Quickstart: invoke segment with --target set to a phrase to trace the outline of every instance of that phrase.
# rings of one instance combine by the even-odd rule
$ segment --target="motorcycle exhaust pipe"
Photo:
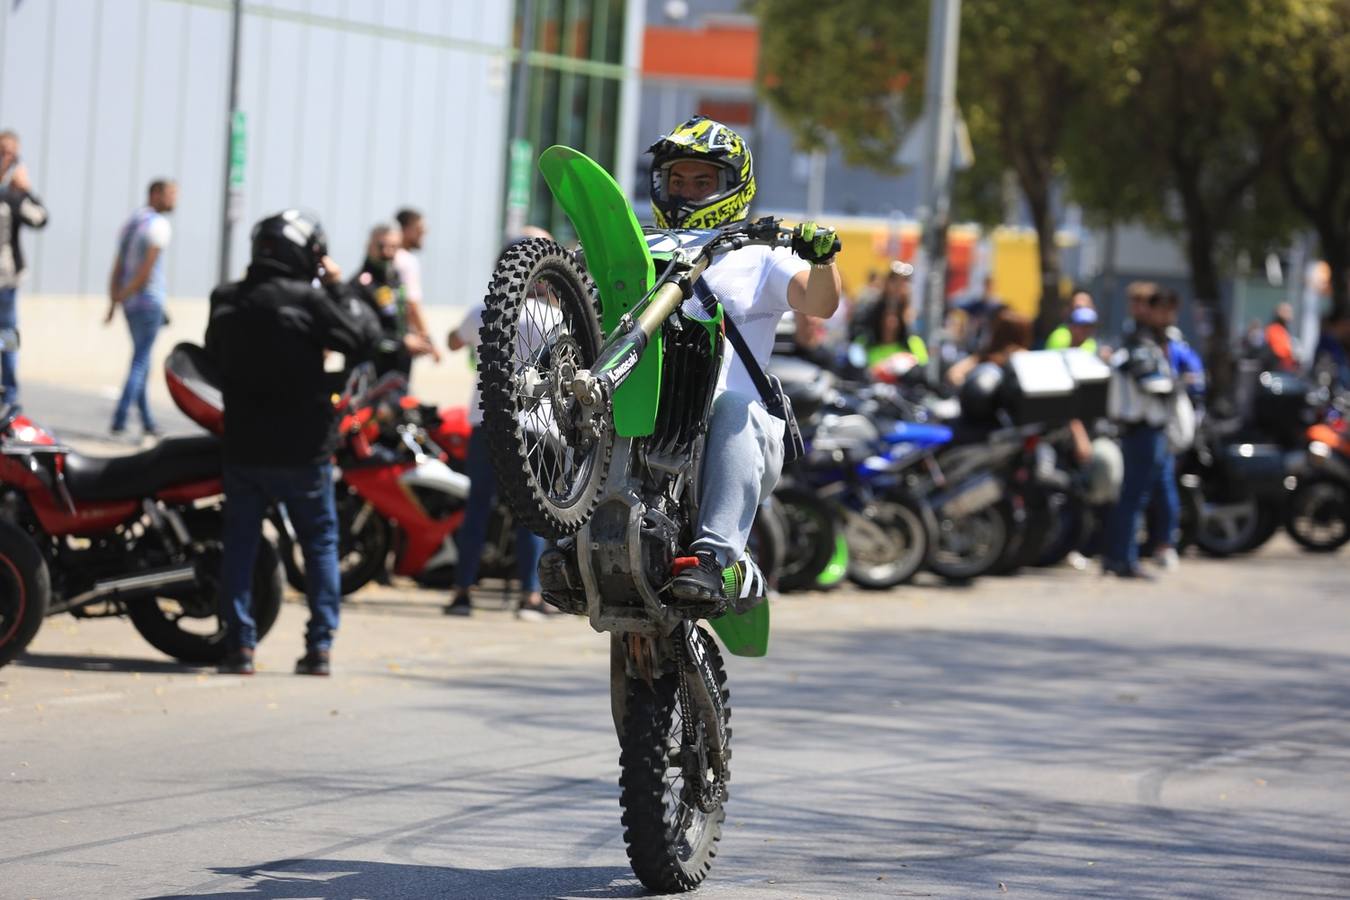
[[[96,581],[94,587],[74,597],[62,604],[67,609],[92,603],[123,598],[129,595],[140,595],[156,589],[191,585],[197,581],[197,574],[193,566],[177,566],[143,572],[133,575]]]
[[[1003,487],[996,477],[988,473],[984,473],[967,481],[948,492],[935,498],[932,504],[942,518],[957,519],[971,515],[997,503],[1003,497]]]

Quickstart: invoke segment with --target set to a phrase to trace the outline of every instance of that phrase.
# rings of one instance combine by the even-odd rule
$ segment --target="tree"
[[[1072,114],[1097,83],[1094,55],[1082,51],[1102,29],[1102,15],[1090,5],[1068,0],[1040,0],[1014,5],[996,0],[963,0],[957,94],[979,165],[967,175],[988,182],[959,191],[956,200],[997,196],[1002,171],[1014,172],[1038,236],[1042,282],[1039,327],[1044,333],[1059,315],[1060,262],[1055,240],[1054,194]],[[890,171],[906,131],[922,113],[928,9],[927,0],[902,0],[882,5],[866,0],[751,0],[748,5],[760,18],[760,91],[807,150],[818,146],[831,134],[850,162]]]
[[[1205,352],[1215,390],[1224,392],[1229,371],[1228,323],[1221,304],[1221,254],[1249,244],[1282,240],[1289,233],[1289,216],[1280,198],[1267,189],[1285,139],[1285,129],[1275,115],[1274,73],[1286,52],[1291,0],[1121,0],[1104,13],[1105,39],[1094,47],[1103,79],[1096,93],[1101,102],[1080,108],[1074,138],[1066,142],[1071,191],[1090,213],[1115,221],[1131,218],[1170,229],[1181,238],[1190,269],[1193,294],[1207,320]]]
[[[1296,5],[1288,29],[1288,52],[1280,60],[1274,127],[1287,128],[1287,144],[1279,158],[1279,179],[1294,207],[1318,235],[1321,253],[1331,272],[1332,314],[1336,319],[1350,317],[1350,0],[1312,0]]]

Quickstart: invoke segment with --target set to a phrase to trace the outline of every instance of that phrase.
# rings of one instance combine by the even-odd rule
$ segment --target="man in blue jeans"
[[[331,456],[337,444],[337,419],[331,398],[335,386],[324,365],[326,351],[341,352],[349,366],[372,355],[380,336],[378,321],[342,282],[340,270],[327,255],[326,236],[316,219],[295,209],[259,221],[252,233],[252,258],[244,281],[219,286],[211,295],[206,349],[218,367],[224,403],[224,523],[221,598],[229,655],[219,668],[222,673],[252,675],[257,634],[252,612],[251,589],[263,518],[270,504],[284,504],[303,552],[311,617],[306,635],[306,652],[296,663],[297,674],[328,676],[332,641],[338,624],[341,595],[337,552],[338,540]]]
[[[458,557],[455,588],[451,601],[442,608],[446,615],[467,616],[473,613],[469,590],[476,584],[488,525],[496,500],[497,490],[496,477],[482,423],[483,417],[476,382],[469,404],[469,423],[473,428],[467,452],[467,465],[470,487],[465,517],[456,534]],[[514,548],[522,594],[515,606],[516,617],[525,620],[540,620],[554,613],[553,608],[543,603],[538,574],[538,565],[545,546],[545,540],[523,527],[517,527]],[[479,345],[484,306],[480,301],[467,315],[460,325],[449,334],[448,345],[452,352],[467,347],[475,351]],[[535,321],[544,322],[561,315],[556,308],[539,299],[531,299],[531,303],[536,304]],[[552,239],[548,231],[527,225],[520,239],[539,238]]]
[[[47,212],[39,200],[31,193],[27,170],[19,156],[19,138],[13,131],[0,131],[0,401],[12,404],[18,403],[18,385],[17,381],[18,345],[17,289],[24,272],[24,258],[19,238],[22,227],[41,228],[47,224]]]
[[[1110,387],[1110,415],[1120,428],[1124,473],[1119,499],[1107,518],[1102,573],[1133,579],[1151,578],[1139,565],[1137,533],[1139,519],[1155,490],[1161,493],[1170,453],[1165,429],[1171,416],[1173,392],[1180,389],[1167,353],[1165,331],[1174,316],[1176,295],[1148,282],[1135,282],[1126,289],[1135,327],[1112,358],[1113,375]],[[1169,521],[1165,527],[1168,532],[1175,530],[1175,522]]]
[[[178,187],[171,180],[157,179],[149,185],[146,205],[135,211],[120,231],[117,250],[109,282],[109,307],[104,324],[111,323],[120,304],[123,310],[133,342],[132,362],[111,425],[111,433],[121,435],[125,430],[131,405],[137,406],[145,435],[157,436],[159,432],[148,404],[147,389],[153,346],[158,332],[165,322],[167,293],[164,269],[164,253],[171,239],[172,231],[167,215],[175,209]]]

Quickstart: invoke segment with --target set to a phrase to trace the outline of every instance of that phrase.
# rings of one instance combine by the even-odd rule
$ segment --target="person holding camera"
[[[224,403],[224,480],[225,504],[221,590],[229,653],[219,670],[228,674],[252,675],[257,634],[251,611],[251,579],[264,516],[270,504],[284,503],[303,551],[311,616],[306,637],[306,653],[296,663],[296,674],[329,675],[332,638],[338,626],[340,599],[337,521],[331,458],[337,443],[337,419],[331,397],[335,386],[323,362],[328,351],[343,353],[347,366],[373,355],[381,336],[379,324],[367,305],[342,282],[340,269],[328,256],[325,232],[316,218],[297,210],[288,210],[261,220],[253,229],[251,261],[244,281],[219,286],[211,296],[205,348],[219,369]]]
[[[27,169],[19,155],[19,137],[14,131],[0,131],[0,402],[18,404],[18,288],[25,269],[25,259],[19,238],[22,228],[42,229],[47,223],[47,210],[32,192]]]

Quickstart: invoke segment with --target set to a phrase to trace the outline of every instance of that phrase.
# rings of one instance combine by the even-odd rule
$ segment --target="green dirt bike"
[[[580,237],[584,259],[550,240],[532,239],[509,247],[493,274],[481,330],[480,379],[484,423],[502,494],[519,520],[556,543],[539,564],[545,599],[566,612],[587,616],[595,631],[611,634],[611,709],[621,748],[621,800],[628,856],[640,881],[655,892],[683,891],[697,887],[708,874],[722,830],[731,756],[730,708],[724,666],[717,644],[698,623],[666,602],[669,583],[690,559],[683,555],[694,537],[706,431],[724,351],[723,309],[713,296],[696,297],[694,283],[717,256],[748,245],[790,246],[793,234],[771,218],[710,231],[644,231],[610,174],[576,150],[554,146],[543,153],[538,165]],[[769,614],[762,574],[748,556],[724,573],[725,602],[708,620],[731,654],[759,657],[767,653]]]

